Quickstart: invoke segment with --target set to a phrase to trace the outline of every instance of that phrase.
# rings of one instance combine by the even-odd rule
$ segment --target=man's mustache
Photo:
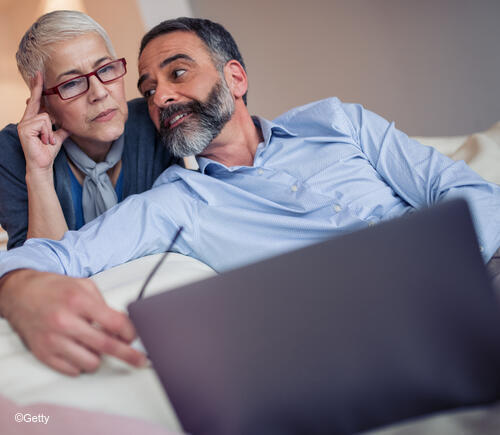
[[[164,126],[164,122],[176,114],[182,112],[186,112],[201,113],[201,106],[199,102],[195,101],[192,101],[187,103],[181,103],[173,104],[164,108],[160,112],[160,125]]]

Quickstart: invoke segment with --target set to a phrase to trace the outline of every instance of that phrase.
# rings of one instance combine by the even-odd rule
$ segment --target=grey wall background
[[[202,16],[222,23],[235,37],[246,62],[250,81],[249,106],[251,112],[272,118],[292,107],[330,96],[337,96],[345,101],[357,102],[387,118],[396,122],[396,126],[411,135],[461,135],[485,129],[500,119],[500,0],[329,0],[251,0],[190,0],[194,16]]]

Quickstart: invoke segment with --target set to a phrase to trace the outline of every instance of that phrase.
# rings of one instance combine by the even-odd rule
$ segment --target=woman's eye
[[[67,82],[60,86],[61,89],[62,87],[62,90],[69,90],[71,89],[82,85],[85,79],[83,78],[77,78],[79,79],[72,80]]]
[[[97,74],[105,74],[111,72],[115,69],[114,65],[110,64],[112,65],[108,65],[98,70]]]
[[[113,74],[115,67],[112,63],[111,65],[107,65],[99,70],[97,73],[99,75],[103,74],[104,75],[109,74]]]
[[[175,78],[178,78],[183,75],[186,71],[185,69],[177,69],[176,71],[175,69],[173,73]]]

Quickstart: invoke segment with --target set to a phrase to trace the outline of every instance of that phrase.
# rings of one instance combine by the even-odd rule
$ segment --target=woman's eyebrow
[[[79,74],[80,75],[84,73],[81,70],[77,69],[71,69],[73,70],[66,71],[62,73],[57,76],[56,81],[58,81],[63,77],[69,75]],[[92,68],[95,68],[104,61],[107,60],[111,60],[113,59],[109,56],[105,56],[101,58],[94,62]]]

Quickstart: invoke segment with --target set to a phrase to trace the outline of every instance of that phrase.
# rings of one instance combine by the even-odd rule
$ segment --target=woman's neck
[[[91,159],[96,163],[103,162],[111,148],[113,142],[108,143],[98,142],[91,142],[79,140],[71,137],[74,143]],[[108,170],[107,172],[114,187],[115,186],[121,170],[121,158],[117,163],[117,164]],[[83,184],[85,177],[84,173],[77,168],[69,158],[68,159],[71,170],[80,184]]]
[[[80,149],[90,158],[97,163],[104,161],[112,145],[112,142],[106,143],[98,142],[100,143],[92,142],[88,142],[79,140],[72,137],[71,138]]]
[[[120,159],[114,167],[110,168],[107,172],[113,186],[115,187],[120,174],[122,166],[122,162]],[[86,175],[78,169],[68,157],[68,163],[72,172],[79,183],[79,184],[83,185],[84,180]]]

